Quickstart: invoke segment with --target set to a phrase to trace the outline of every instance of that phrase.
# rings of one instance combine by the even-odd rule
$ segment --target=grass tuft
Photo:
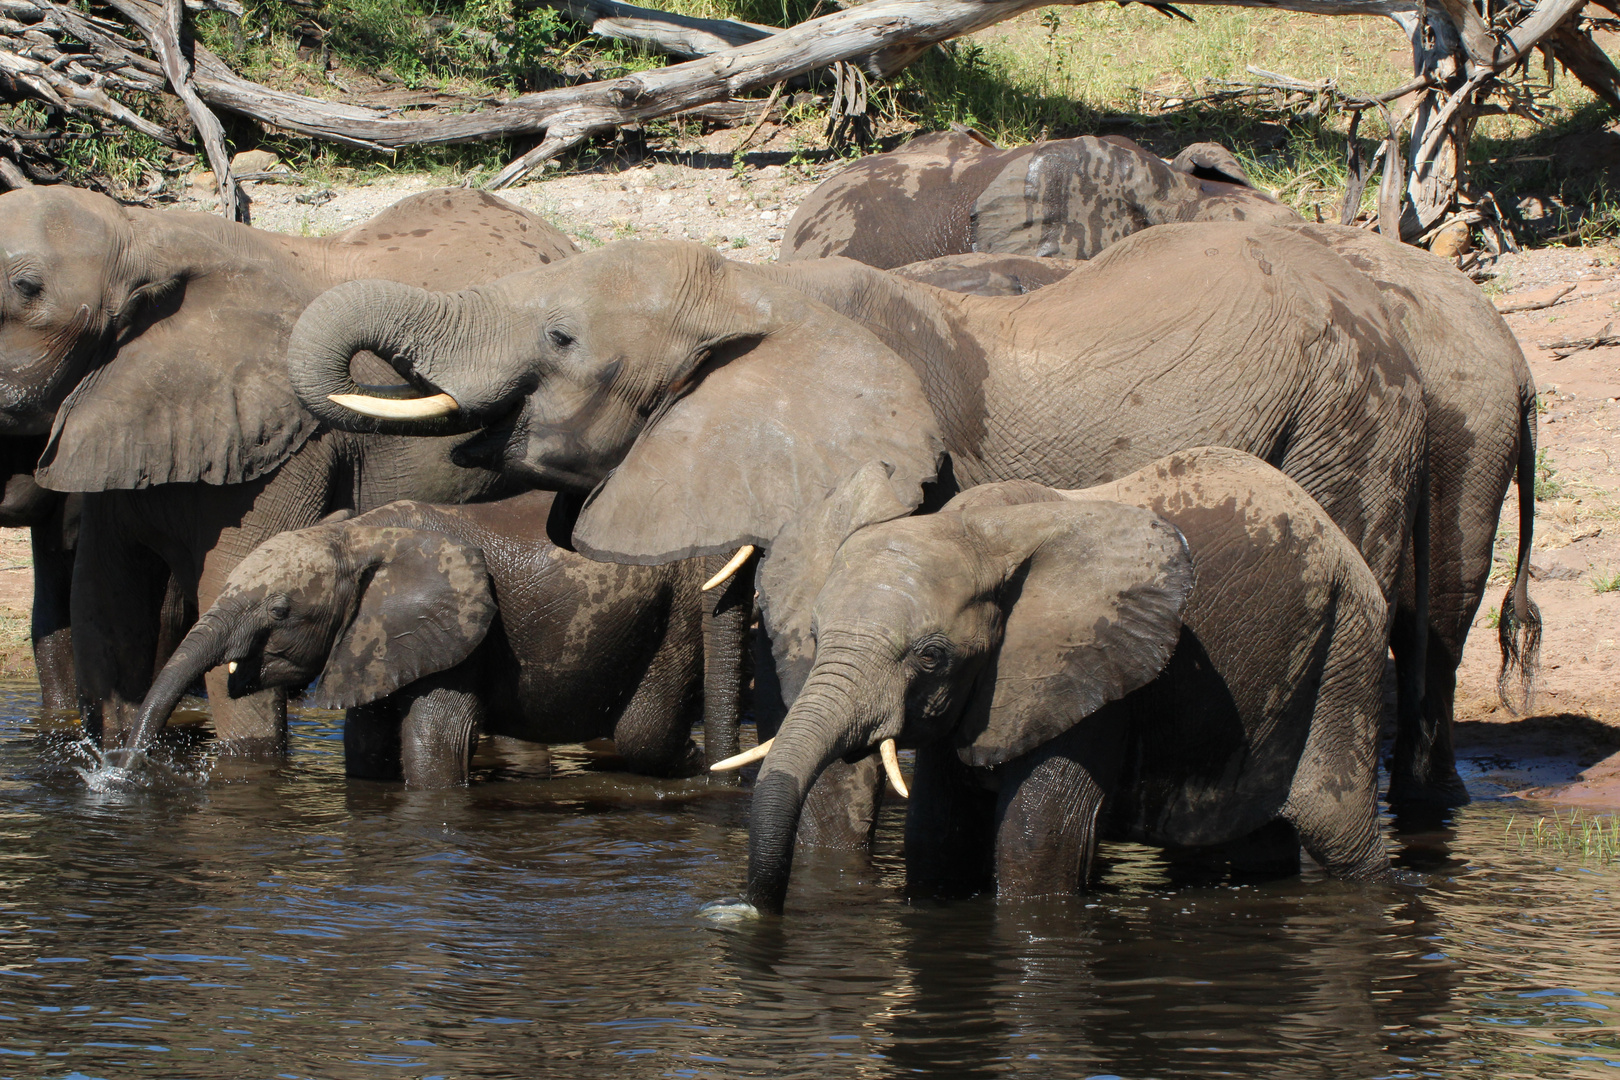
[[[1612,816],[1593,817],[1573,810],[1567,819],[1556,812],[1550,817],[1538,817],[1533,824],[1527,822],[1515,828],[1518,818],[1510,815],[1504,831],[1505,837],[1517,839],[1521,850],[1536,849],[1580,857],[1583,861],[1607,866],[1613,864],[1620,855],[1620,818]]]

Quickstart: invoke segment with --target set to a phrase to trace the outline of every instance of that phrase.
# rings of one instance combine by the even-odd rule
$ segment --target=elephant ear
[[[1171,163],[1171,168],[1200,180],[1210,180],[1248,187],[1254,186],[1233,152],[1220,144],[1209,142],[1199,142],[1185,147]]]
[[[819,503],[859,466],[874,460],[888,464],[893,488],[914,507],[921,499],[921,485],[935,477],[943,445],[933,412],[916,373],[866,329],[792,290],[751,277],[751,302],[740,305],[731,333],[744,335],[716,348],[694,375],[687,391],[654,414],[621,463],[585,501],[571,535],[577,550],[601,561],[656,563],[733,551],[742,544],[770,545],[789,522]]]
[[[1087,260],[1113,243],[1152,224],[1144,205],[1162,199],[1182,182],[1163,161],[1136,148],[1087,136],[1037,145],[1030,154],[1016,157],[983,189],[972,210],[973,251]]]
[[[347,708],[375,701],[427,675],[451,668],[467,659],[486,634],[497,611],[483,552],[443,535],[420,530],[363,526],[346,529],[345,538],[360,569],[360,588],[353,617],[331,649],[313,699],[318,708]]]
[[[861,527],[909,515],[920,502],[921,490],[896,490],[891,468],[883,462],[868,462],[818,503],[786,525],[768,547],[757,577],[763,625],[769,635],[784,703],[790,703],[796,696],[815,658],[811,629],[813,604],[828,576],[832,561],[843,542]]]
[[[295,399],[285,364],[285,346],[293,324],[310,297],[280,278],[224,274],[192,280],[175,279],[152,285],[151,302],[134,304],[118,332],[116,352],[79,382],[59,408],[37,472],[43,486],[64,492],[139,488],[178,482],[237,484],[260,477],[277,467],[317,430],[317,421]]]
[[[956,739],[961,760],[977,767],[1002,764],[1063,733],[1107,703],[1119,699],[1153,680],[1167,663],[1179,639],[1182,612],[1193,586],[1193,564],[1183,536],[1174,526],[1150,512],[1116,503],[1035,502],[1017,506],[994,503],[962,509],[964,525],[982,538],[988,550],[1006,561],[1007,577],[1002,600],[1005,613],[1004,639],[966,710]]]

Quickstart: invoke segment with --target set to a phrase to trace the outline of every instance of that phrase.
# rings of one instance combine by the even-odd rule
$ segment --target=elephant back
[[[437,291],[454,291],[579,253],[576,245],[551,223],[487,192],[455,188],[426,191],[398,201],[376,217],[327,239],[343,280],[382,278]]]

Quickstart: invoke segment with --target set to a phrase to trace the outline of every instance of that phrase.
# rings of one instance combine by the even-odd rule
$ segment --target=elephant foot
[[[1424,778],[1411,773],[1398,772],[1392,777],[1388,794],[1388,802],[1394,809],[1431,810],[1452,809],[1468,805],[1472,800],[1461,777],[1453,766],[1446,770],[1435,770],[1436,775]]]
[[[272,737],[248,737],[250,738],[216,739],[215,744],[221,757],[226,757],[241,761],[274,761],[285,757],[287,753],[287,746],[284,739]]]

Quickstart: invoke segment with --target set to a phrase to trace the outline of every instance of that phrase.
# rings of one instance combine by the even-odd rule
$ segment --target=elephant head
[[[360,522],[332,522],[274,536],[258,547],[232,572],[218,600],[195,624],[154,682],[142,706],[133,746],[149,746],[188,687],[211,668],[227,663],[232,698],[274,687],[298,688],[320,678],[314,703],[322,707],[343,708],[370,703],[424,676],[462,663],[485,637],[497,610],[482,552],[436,532],[370,525]]]
[[[856,518],[827,512],[816,527],[822,541],[802,544],[802,552],[837,547],[813,605],[814,662],[765,758],[754,789],[747,897],[759,909],[779,912],[786,892],[800,808],[819,773],[835,760],[862,757],[889,740],[911,747],[948,739],[969,766],[999,766],[1058,736],[1101,707],[1152,681],[1168,661],[1180,636],[1181,614],[1192,587],[1192,560],[1179,530],[1150,512],[1110,502],[1070,502],[1051,490],[1021,480],[972,489],[935,514],[869,524],[840,539],[875,504],[867,492],[882,475],[859,472],[828,504],[854,509]],[[781,591],[769,592],[762,574],[762,602],[768,618],[782,619]]]
[[[577,549],[599,558],[648,563],[733,550],[741,544],[768,544],[788,521],[868,459],[888,462],[899,496],[915,507],[942,451],[937,425],[916,373],[868,331],[801,294],[694,243],[621,242],[566,261],[457,293],[436,294],[376,281],[334,287],[309,306],[292,334],[288,364],[298,395],[315,414],[338,427],[426,434],[484,425],[504,444],[504,467],[535,486],[587,495],[571,535]],[[430,397],[408,402],[367,398],[349,373],[352,356],[373,350]]]
[[[49,429],[54,411],[108,343],[166,283],[142,272],[128,218],[117,204],[106,197],[64,186],[24,189],[0,195],[0,249],[4,278],[0,283],[0,435],[44,434]]]

